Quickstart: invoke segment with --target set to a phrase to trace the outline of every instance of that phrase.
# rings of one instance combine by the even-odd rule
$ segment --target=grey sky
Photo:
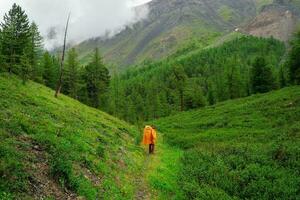
[[[142,15],[137,16],[133,9],[134,6],[142,4],[151,0],[0,0],[0,21],[2,21],[3,16],[11,7],[14,2],[21,5],[29,16],[30,20],[34,20],[39,26],[41,32],[44,37],[48,36],[52,36],[52,41],[50,38],[46,39],[45,43],[48,48],[53,46],[60,45],[63,29],[68,13],[71,12],[71,19],[69,36],[70,42],[75,42],[105,34],[108,30],[112,33],[118,32],[126,25],[132,24],[141,18],[146,17],[147,13],[147,9]],[[50,31],[53,34],[49,34]]]

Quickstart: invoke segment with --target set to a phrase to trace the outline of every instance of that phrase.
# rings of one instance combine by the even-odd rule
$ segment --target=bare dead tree
[[[59,80],[58,80],[56,89],[55,96],[57,98],[61,91],[62,83],[63,74],[63,70],[65,55],[66,44],[68,28],[69,24],[70,17],[70,13],[69,13],[66,25],[64,37],[64,41],[62,55],[60,66],[60,71]]]

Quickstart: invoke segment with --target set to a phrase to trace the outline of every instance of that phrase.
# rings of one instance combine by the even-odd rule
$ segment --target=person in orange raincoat
[[[157,137],[156,128],[153,126],[146,125],[144,129],[143,142],[144,145],[149,145],[149,154],[153,154],[154,153],[154,149]]]

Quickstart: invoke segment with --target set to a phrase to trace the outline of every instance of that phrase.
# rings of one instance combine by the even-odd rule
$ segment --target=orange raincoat
[[[156,143],[157,135],[155,130],[150,126],[146,126],[144,129],[143,142],[144,145],[154,144]]]

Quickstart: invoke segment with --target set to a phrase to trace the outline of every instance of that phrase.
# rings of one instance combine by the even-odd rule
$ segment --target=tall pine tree
[[[256,58],[253,65],[251,77],[252,79],[252,87],[253,93],[264,93],[269,91],[273,88],[274,82],[271,68],[267,66],[267,65],[266,61],[264,57],[260,57]]]
[[[79,77],[80,79],[79,72],[79,65],[78,56],[75,49],[73,47],[68,53],[67,59],[66,62],[64,76],[63,81],[63,85],[62,89],[64,93],[72,97],[73,98],[78,99],[79,83]]]
[[[59,61],[58,60],[55,56],[52,56],[48,53],[50,52],[45,52],[42,59],[41,64],[41,68],[43,69],[42,73],[43,81],[44,79],[44,84],[48,87],[55,89],[56,84],[58,79]]]
[[[32,79],[36,81],[41,83],[42,81],[42,76],[43,70],[42,70],[40,61],[42,56],[43,47],[42,42],[43,39],[38,29],[38,26],[33,22],[30,26],[30,40],[28,50],[28,56],[30,64],[32,69],[31,78]]]
[[[27,65],[22,67],[20,66],[25,63],[23,62],[22,56],[28,52],[28,47],[30,40],[30,34],[31,36],[29,21],[27,16],[20,6],[13,4],[12,9],[5,15],[2,23],[1,24],[2,31],[1,44],[2,42],[1,49],[1,53],[4,58],[4,63],[7,71],[18,74],[25,72],[20,68],[28,67]],[[29,70],[24,70],[27,71]]]
[[[105,66],[99,53],[98,49],[95,49],[95,52],[91,62],[85,67],[85,71],[83,76],[86,83],[86,87],[88,99],[88,104],[94,107],[99,108],[104,105],[105,105],[105,98],[109,84],[110,78],[108,69]]]

